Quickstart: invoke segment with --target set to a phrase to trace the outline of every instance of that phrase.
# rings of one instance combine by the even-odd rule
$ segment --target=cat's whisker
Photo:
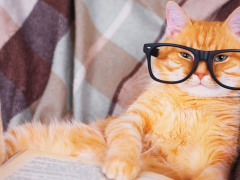
[[[134,83],[128,86],[130,86],[135,87],[133,86],[138,85],[138,88],[140,83],[145,85],[142,86],[147,86],[149,81],[149,79],[144,79],[146,80],[142,80]]]
[[[149,75],[150,74],[145,74],[137,78],[132,82],[128,85],[125,87],[128,88],[131,86],[133,86],[140,83],[144,83],[145,84],[150,80]]]
[[[146,151],[139,156],[142,156],[146,154],[155,149],[156,146],[155,145],[153,146]]]
[[[136,80],[137,80],[143,77],[148,76],[149,76],[149,73],[145,73],[147,74],[143,74],[143,75],[138,77]]]

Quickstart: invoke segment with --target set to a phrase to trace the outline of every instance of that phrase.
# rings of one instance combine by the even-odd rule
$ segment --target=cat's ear
[[[239,36],[240,36],[240,7],[239,7],[233,11],[228,17],[227,20],[226,19],[223,25],[227,27],[229,29],[234,33]]]
[[[170,37],[171,37],[178,33],[189,24],[191,24],[191,21],[184,12],[175,2],[169,1],[166,6],[166,10],[167,24],[167,36]]]

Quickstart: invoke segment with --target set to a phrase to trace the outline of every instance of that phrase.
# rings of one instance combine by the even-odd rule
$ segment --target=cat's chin
[[[220,87],[220,86],[215,88],[211,88],[204,85],[200,84],[193,86],[189,86],[180,84],[178,85],[181,90],[187,93],[192,96],[201,97],[215,97],[224,96],[228,96],[230,92],[230,90]]]

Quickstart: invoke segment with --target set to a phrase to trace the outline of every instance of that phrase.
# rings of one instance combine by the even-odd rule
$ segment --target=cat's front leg
[[[139,161],[140,155],[142,148],[143,122],[143,121],[140,115],[133,113],[128,113],[118,118],[109,124],[106,130],[106,133],[108,149],[103,169],[103,171],[109,179],[125,180],[134,179],[138,174],[140,170],[140,165]]]
[[[226,167],[222,164],[214,164],[216,165],[212,165],[207,167],[195,178],[193,179],[196,180],[227,180],[228,178],[230,169]]]

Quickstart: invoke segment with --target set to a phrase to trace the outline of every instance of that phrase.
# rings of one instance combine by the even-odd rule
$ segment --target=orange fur
[[[0,158],[7,159],[19,150],[30,149],[38,149],[43,151],[52,152],[74,156],[79,156],[104,161],[103,172],[111,179],[133,179],[138,175],[139,171],[146,170],[157,172],[177,180],[227,179],[232,165],[237,155],[240,115],[240,98],[237,91],[229,90],[223,88],[216,84],[210,76],[207,83],[207,87],[201,87],[191,92],[191,86],[192,76],[190,79],[180,84],[163,84],[156,82],[152,82],[147,89],[128,109],[124,115],[103,120],[99,120],[88,125],[74,122],[61,122],[53,121],[49,125],[33,122],[10,129],[4,133],[0,142]],[[179,44],[202,50],[235,49],[240,48],[240,42],[228,27],[229,19],[224,24],[221,22],[203,22],[191,21],[187,17],[184,22],[189,23],[180,31],[172,28],[165,42]],[[194,74],[199,77],[209,76],[209,72],[206,63],[200,62]],[[174,72],[175,68],[163,68],[155,63],[155,66],[165,72],[169,71]],[[221,63],[221,69],[234,67],[231,63]],[[181,68],[192,68],[189,66],[181,65]],[[216,89],[216,94],[207,92]],[[171,1],[169,6],[177,7]],[[181,9],[179,13],[183,13]]]
[[[106,144],[105,140],[101,134],[99,129],[90,127],[90,126],[81,123],[73,122],[60,122],[56,120],[52,120],[50,124],[46,125],[39,122],[28,123],[23,125],[12,128],[5,132],[3,137],[6,148],[6,153],[4,157],[5,161],[17,152],[21,150],[30,149],[34,149],[51,153],[55,153],[68,155],[73,156],[77,156],[89,159],[93,159],[102,161],[102,159],[106,150]]]

